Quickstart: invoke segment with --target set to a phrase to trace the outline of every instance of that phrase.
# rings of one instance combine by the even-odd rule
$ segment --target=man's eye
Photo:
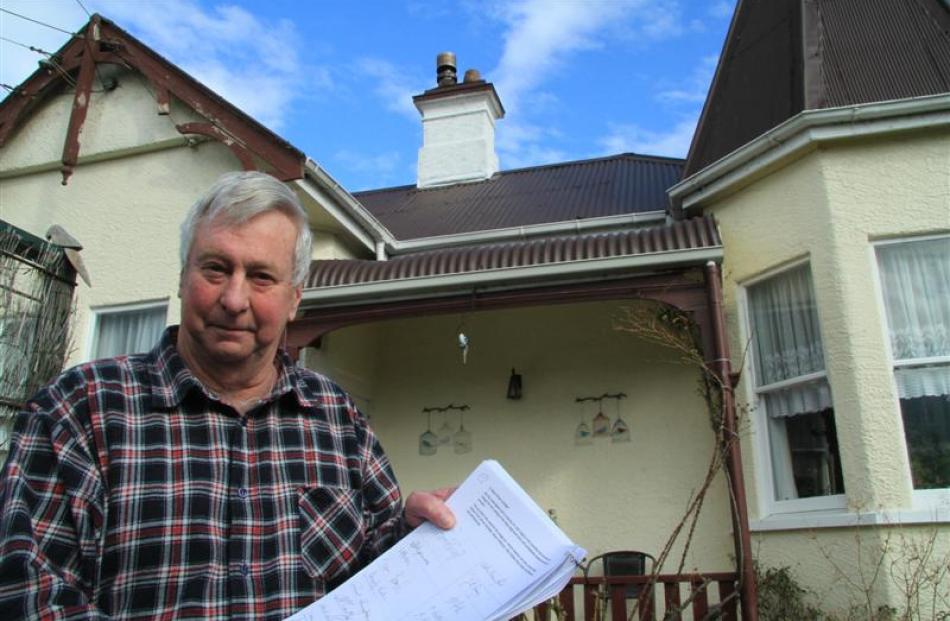
[[[265,273],[256,273],[251,275],[251,278],[255,281],[264,284],[271,284],[277,281],[271,274]]]

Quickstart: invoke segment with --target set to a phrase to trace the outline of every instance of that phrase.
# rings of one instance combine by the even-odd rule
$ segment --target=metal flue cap
[[[453,52],[443,52],[437,55],[437,81],[439,86],[450,86],[457,84],[457,74],[456,57]]]
[[[480,72],[476,69],[469,69],[464,73],[463,83],[471,83],[480,81],[481,77]]]

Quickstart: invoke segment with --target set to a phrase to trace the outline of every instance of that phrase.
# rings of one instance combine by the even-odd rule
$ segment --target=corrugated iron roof
[[[657,226],[620,231],[553,237],[438,249],[402,255],[386,261],[356,260],[317,260],[312,262],[306,288],[328,287],[467,273],[600,259],[679,252],[688,250],[720,248],[722,244],[716,223],[711,215]]]
[[[687,160],[684,175],[688,177],[802,111],[909,98],[950,92],[950,8],[940,0],[740,0],[726,42]]]
[[[684,161],[678,159],[622,154],[616,156],[499,172],[486,181],[423,189],[407,186],[354,193],[355,197],[398,239],[404,240],[624,214],[666,210],[667,204],[666,190],[680,180]]]
[[[811,107],[833,107],[950,92],[950,10],[947,5],[933,0],[824,0],[817,3],[819,38],[821,42],[823,66],[821,75],[826,99]]]

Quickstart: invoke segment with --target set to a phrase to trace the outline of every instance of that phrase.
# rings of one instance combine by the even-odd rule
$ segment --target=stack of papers
[[[447,502],[457,518],[456,526],[447,532],[425,522],[368,566],[323,598],[290,617],[285,621],[380,621],[412,619],[418,621],[504,621],[559,594],[587,553],[573,543],[496,461],[485,461],[464,481]]]

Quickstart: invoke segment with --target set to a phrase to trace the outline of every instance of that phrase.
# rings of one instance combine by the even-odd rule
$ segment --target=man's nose
[[[242,274],[237,273],[231,275],[221,295],[220,302],[225,311],[231,314],[239,314],[248,309],[249,301],[248,282]]]

